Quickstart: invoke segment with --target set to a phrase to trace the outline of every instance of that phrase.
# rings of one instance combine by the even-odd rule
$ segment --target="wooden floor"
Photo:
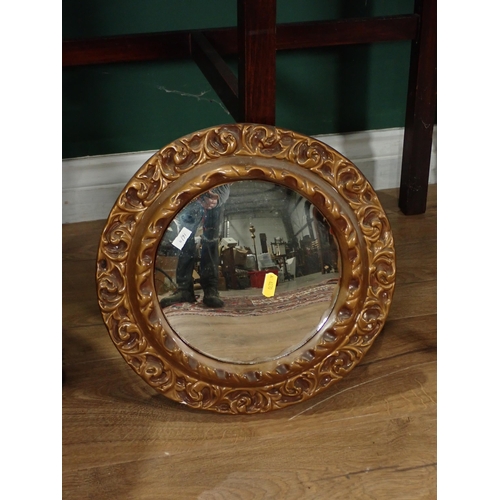
[[[379,197],[390,219],[397,251],[397,284],[392,307],[384,329],[362,362],[343,380],[315,398],[279,411],[255,416],[229,416],[189,409],[158,394],[130,369],[110,340],[98,308],[94,283],[96,249],[104,221],[63,225],[63,360],[65,376],[62,393],[63,429],[63,463],[62,486],[64,499],[156,499],[160,500],[285,499],[344,499],[411,500],[436,498],[436,230],[437,208],[436,186],[430,186],[427,212],[423,215],[406,217],[397,210],[397,189],[380,192]]]

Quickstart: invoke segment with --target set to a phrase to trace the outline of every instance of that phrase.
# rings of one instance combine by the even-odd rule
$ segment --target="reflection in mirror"
[[[194,199],[180,212],[166,230],[158,249],[155,267],[155,283],[160,305],[169,324],[179,337],[194,349],[213,358],[238,363],[254,363],[282,356],[296,349],[313,336],[326,320],[332,308],[337,293],[340,267],[338,246],[326,220],[310,202],[297,193],[281,185],[260,181],[237,181],[230,184],[220,185]]]

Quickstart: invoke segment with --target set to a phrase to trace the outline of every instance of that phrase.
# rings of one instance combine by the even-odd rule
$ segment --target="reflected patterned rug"
[[[338,278],[333,278],[319,284],[307,286],[300,289],[281,293],[277,292],[274,297],[267,298],[262,295],[248,296],[236,297],[238,296],[226,297],[222,292],[221,297],[224,302],[224,307],[217,309],[206,307],[198,297],[197,303],[182,303],[174,304],[163,309],[164,313],[169,317],[175,316],[186,315],[225,316],[259,316],[279,312],[292,310],[302,305],[307,305],[329,301],[332,293],[338,283]]]

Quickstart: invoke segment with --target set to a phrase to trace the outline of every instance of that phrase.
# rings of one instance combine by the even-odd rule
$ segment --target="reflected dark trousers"
[[[203,231],[201,239],[200,282],[203,289],[212,288],[218,289],[218,266],[219,262],[218,245],[218,231],[220,214],[221,210],[218,206],[210,210],[205,210],[196,200],[187,206],[180,214],[179,219],[182,227],[185,227],[192,231],[180,253],[176,273],[176,279],[177,285],[180,290],[186,290],[194,293],[192,276],[195,264],[196,254],[195,234],[200,224],[203,223]]]

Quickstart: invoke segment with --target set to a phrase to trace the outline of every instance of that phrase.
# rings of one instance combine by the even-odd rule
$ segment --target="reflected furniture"
[[[288,271],[287,264],[287,260],[289,256],[287,252],[285,242],[281,239],[276,239],[271,243],[271,247],[274,260],[279,268],[283,270],[283,277],[284,281],[288,281],[294,278]]]
[[[224,248],[221,253],[221,267],[223,276],[224,276],[226,288],[236,290],[248,287],[249,283],[248,270],[244,269],[245,267],[247,254],[240,251],[233,246],[229,246],[228,248]]]

